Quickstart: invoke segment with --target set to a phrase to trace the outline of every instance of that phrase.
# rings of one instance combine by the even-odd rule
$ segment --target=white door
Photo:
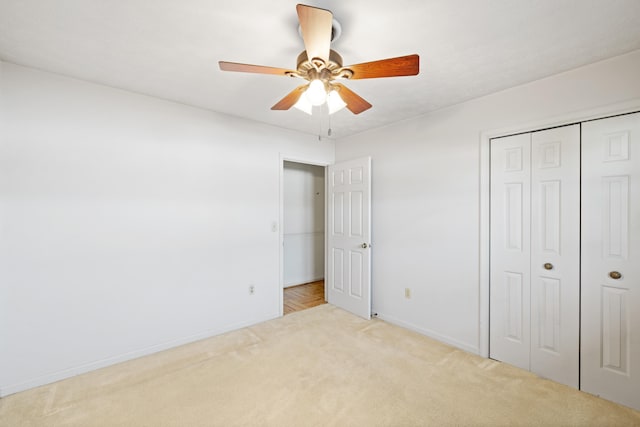
[[[491,176],[490,357],[532,371],[542,376],[577,388],[579,375],[579,277],[580,231],[579,226],[580,204],[579,196],[580,174],[580,135],[579,124],[542,131],[494,139],[491,143]]]
[[[519,367],[526,370],[530,369],[530,202],[530,183],[531,179],[530,164],[530,133],[495,139],[491,140],[491,204],[490,237],[491,241],[490,258],[490,357]]]
[[[583,123],[582,164],[582,204],[582,318],[581,341],[581,389],[586,391],[640,410],[640,113]]]
[[[342,308],[366,319],[370,319],[371,311],[371,281],[370,277],[371,255],[370,243],[371,229],[371,186],[370,179],[371,159],[367,157],[328,166],[328,235],[327,274],[328,302]]]
[[[579,332],[580,308],[580,124],[531,133],[531,168],[532,172],[531,185],[531,364],[530,370],[539,375],[575,388],[579,388]]]

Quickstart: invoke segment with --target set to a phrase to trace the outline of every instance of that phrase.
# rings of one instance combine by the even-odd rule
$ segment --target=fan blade
[[[308,86],[308,84],[306,84],[298,87],[288,94],[271,108],[271,110],[286,110],[290,109],[294,105],[295,105]]]
[[[343,68],[353,71],[353,76],[349,79],[362,79],[388,77],[405,76],[417,75],[419,72],[419,56],[416,54],[411,55],[386,59],[370,62],[347,66]]]
[[[310,62],[315,58],[319,58],[328,63],[329,58],[333,16],[330,11],[305,5],[299,4],[296,7],[306,51]]]
[[[365,100],[354,92],[349,89],[345,86],[339,83],[333,83],[332,86],[337,87],[339,95],[347,105],[347,107],[353,114],[358,114],[372,107],[372,105]]]
[[[243,72],[252,73],[267,74],[287,76],[289,72],[290,73],[295,73],[295,71],[279,68],[263,66],[230,62],[223,61],[219,61],[219,66],[222,71],[226,71]]]

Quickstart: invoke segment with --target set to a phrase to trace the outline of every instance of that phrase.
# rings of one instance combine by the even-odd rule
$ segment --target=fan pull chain
[[[322,139],[322,107],[319,107],[318,109],[320,114],[318,114],[318,126],[319,124],[318,133],[318,140],[321,141]]]

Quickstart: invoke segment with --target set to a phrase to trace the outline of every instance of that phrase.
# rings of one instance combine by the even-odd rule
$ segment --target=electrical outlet
[[[405,288],[405,293],[404,291],[405,298],[410,299],[411,297],[411,289],[409,288]]]
[[[255,293],[255,286],[253,285],[249,285],[249,294],[252,295]]]

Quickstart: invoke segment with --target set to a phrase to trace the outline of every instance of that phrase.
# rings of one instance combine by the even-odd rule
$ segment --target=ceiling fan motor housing
[[[325,81],[331,80],[336,77],[349,78],[353,75],[352,71],[343,67],[343,59],[336,51],[330,50],[328,63],[319,58],[308,59],[307,52],[304,51],[298,55],[297,62],[296,73],[288,74],[293,77],[300,77],[309,80],[319,79]]]

